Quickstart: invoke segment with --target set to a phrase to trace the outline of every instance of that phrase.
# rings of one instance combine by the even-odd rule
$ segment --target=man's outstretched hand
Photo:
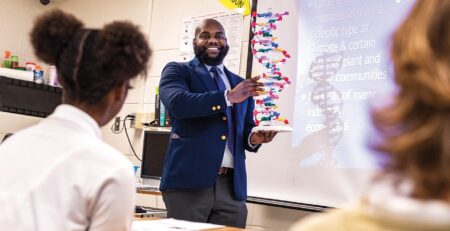
[[[276,135],[278,133],[275,131],[257,131],[251,135],[250,142],[253,145],[257,145],[259,144],[271,142]]]
[[[240,83],[234,88],[229,91],[228,90],[227,96],[228,100],[232,103],[240,103],[247,99],[248,97],[259,96],[260,92],[264,92],[264,88],[261,88],[265,85],[264,84],[257,81],[261,78],[259,77],[253,77],[245,80]]]

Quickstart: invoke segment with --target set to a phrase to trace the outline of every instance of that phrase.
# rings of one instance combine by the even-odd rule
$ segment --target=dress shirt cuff
[[[227,107],[229,107],[233,105],[228,99],[227,94],[229,91],[230,90],[225,90],[224,92],[224,96],[226,101]]]
[[[248,144],[251,149],[255,149],[258,145],[258,144],[255,145],[251,144],[251,138],[254,133],[255,132],[251,132],[249,136],[248,137]]]

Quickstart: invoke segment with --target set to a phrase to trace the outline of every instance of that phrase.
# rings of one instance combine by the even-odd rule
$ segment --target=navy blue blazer
[[[159,87],[160,99],[170,113],[172,120],[172,128],[169,145],[163,168],[160,190],[164,191],[170,189],[203,189],[212,187],[217,179],[219,170],[223,158],[228,130],[225,112],[227,106],[224,95],[224,91],[217,90],[216,84],[205,66],[196,58],[188,62],[178,63],[174,62],[168,63],[163,70]],[[247,185],[245,161],[245,150],[256,152],[260,145],[253,148],[248,145],[248,139],[254,124],[253,116],[254,102],[251,97],[241,103],[233,105],[233,111],[236,136],[234,160],[234,194],[236,200],[245,200],[247,195]],[[238,84],[244,79],[223,68],[232,88]]]

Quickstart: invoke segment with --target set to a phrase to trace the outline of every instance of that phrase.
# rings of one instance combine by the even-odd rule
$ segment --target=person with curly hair
[[[395,78],[398,89],[392,103],[384,108],[374,110],[372,114],[374,124],[380,136],[381,140],[374,144],[374,148],[385,156],[381,173],[375,178],[371,187],[354,206],[307,218],[294,225],[291,231],[338,230],[353,231],[351,230],[379,231],[383,230],[410,231],[416,230],[427,231],[450,230],[450,35],[450,0],[418,0],[409,16],[394,33],[391,54],[394,66]]]
[[[132,80],[147,70],[147,63],[151,55],[151,50],[145,37],[136,26],[128,22],[113,22],[100,29],[87,29],[76,17],[58,10],[53,10],[37,18],[31,32],[31,42],[36,56],[43,61],[56,66],[58,73],[58,80],[63,89],[62,102],[50,116],[36,125],[18,132],[0,146],[0,229],[4,231],[33,230],[59,231],[64,230],[94,230],[99,231],[130,230],[134,205],[134,176],[132,166],[128,159],[118,151],[101,140],[100,128],[113,118],[122,107]]]

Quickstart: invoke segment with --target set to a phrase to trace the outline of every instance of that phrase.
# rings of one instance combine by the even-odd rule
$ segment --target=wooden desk
[[[136,193],[142,194],[153,195],[160,196],[163,194],[159,191],[150,190],[140,189],[136,189]]]
[[[208,229],[206,230],[215,231],[244,231],[247,229],[243,229],[231,227],[224,227],[222,228],[212,229]],[[139,218],[135,217],[134,219],[135,221],[142,220],[157,220],[162,218]]]

